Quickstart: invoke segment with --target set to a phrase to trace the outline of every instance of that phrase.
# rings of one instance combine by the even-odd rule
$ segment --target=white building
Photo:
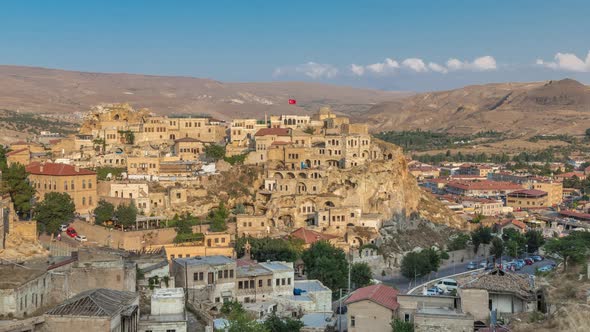
[[[185,298],[183,288],[167,288],[165,289],[155,289],[151,297],[151,310],[150,315],[141,316],[139,324],[138,332],[167,332],[171,331],[180,332],[187,332],[187,320],[185,308]]]

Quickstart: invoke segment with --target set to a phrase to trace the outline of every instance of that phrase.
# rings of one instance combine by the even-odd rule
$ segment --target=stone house
[[[67,193],[72,199],[76,208],[76,212],[83,214],[88,214],[92,212],[96,206],[97,202],[97,176],[95,172],[75,166],[65,164],[47,163],[35,163],[26,167],[26,170],[29,174],[28,178],[31,184],[36,189],[38,201],[42,201],[45,194],[50,192]]]
[[[474,321],[472,316],[463,312],[461,306],[461,302],[459,298],[451,296],[403,295],[399,293],[397,300],[399,304],[398,315],[398,319],[405,321],[413,322],[414,327],[414,331],[433,331],[431,332],[446,331],[469,332],[473,331]]]
[[[235,290],[236,272],[236,261],[224,256],[207,256],[202,257],[178,258],[174,259],[171,273],[175,280],[177,286],[190,289],[205,290],[206,294],[207,300],[213,303],[222,303],[232,299],[236,296]]]
[[[470,280],[460,285],[458,293],[461,299],[463,311],[472,315],[475,320],[488,320],[491,310],[497,310],[498,314],[511,314],[523,312],[530,312],[538,310],[538,303],[540,296],[539,290],[535,285],[533,278],[527,275],[522,275],[496,269],[482,275],[477,276]]]
[[[187,319],[185,307],[185,295],[182,288],[168,288],[164,289],[155,289],[151,296],[150,307],[150,315],[143,315],[140,317],[139,326],[137,331],[142,332],[168,332],[173,331],[178,332],[187,331]]]
[[[45,331],[77,331],[100,332],[134,332],[138,331],[139,319],[139,296],[136,292],[120,291],[109,289],[100,288],[83,292],[65,301],[47,312],[44,316],[45,322],[42,329]]]
[[[345,303],[348,309],[347,313],[348,331],[353,332],[369,331],[376,332],[391,332],[390,322],[398,316],[398,312],[399,304],[397,300],[398,291],[391,287],[381,284],[377,284],[357,289],[346,299]]]
[[[173,148],[174,155],[179,157],[181,161],[182,160],[198,160],[200,156],[204,151],[204,144],[199,140],[194,138],[188,137],[184,137],[175,140]]]
[[[545,208],[549,206],[548,201],[548,193],[545,191],[534,189],[525,189],[521,190],[515,191],[507,194],[506,202],[506,206],[507,206],[519,209],[534,209]]]
[[[258,238],[268,236],[270,233],[270,224],[267,217],[264,215],[251,215],[241,214],[236,216],[236,220],[237,234],[238,237],[249,236]]]

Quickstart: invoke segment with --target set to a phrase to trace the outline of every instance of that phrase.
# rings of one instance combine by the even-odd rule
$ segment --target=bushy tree
[[[580,263],[586,260],[590,253],[590,233],[581,231],[576,231],[565,237],[561,238],[555,238],[551,239],[544,245],[545,251],[549,254],[558,255],[563,261],[564,267],[564,271],[566,271],[569,264],[574,263]]]
[[[220,311],[225,316],[229,323],[228,332],[271,332],[263,323],[259,323],[251,317],[249,317],[246,311],[238,301],[234,300],[234,301],[225,302],[222,307]]]
[[[137,215],[138,211],[133,202],[128,205],[122,204],[117,207],[115,211],[115,216],[119,225],[126,227],[130,226],[135,225],[137,219]]]
[[[286,318],[280,318],[274,313],[264,321],[264,327],[270,332],[299,332],[303,328],[304,324],[300,320],[296,319]]]
[[[429,248],[430,249],[425,249],[419,252],[409,252],[402,258],[401,267],[401,274],[407,278],[421,277],[427,275],[431,272],[436,272],[440,266],[442,252]]]
[[[294,262],[302,255],[304,242],[298,238],[292,239],[275,238],[267,237],[262,238],[242,237],[237,239],[235,247],[237,256],[241,258],[244,254],[244,246],[246,242],[249,242],[251,246],[251,252],[252,258],[258,261],[281,261]]]
[[[99,225],[103,224],[107,221],[112,220],[115,214],[115,208],[113,204],[102,199],[98,201],[98,203],[96,208],[94,209],[95,223]]]
[[[495,236],[491,243],[492,244],[490,248],[490,255],[494,256],[494,259],[497,260],[501,259],[502,256],[504,252],[504,243],[502,239]]]
[[[471,238],[469,234],[462,233],[458,233],[450,238],[450,240],[447,245],[447,250],[452,251],[466,249],[467,245]]]
[[[303,253],[302,257],[307,275],[309,279],[318,279],[335,294],[338,289],[347,287],[347,283],[348,263],[345,254],[343,250],[335,247],[326,241],[317,241],[310,248]]]
[[[411,322],[407,322],[397,318],[395,318],[390,324],[392,328],[392,332],[412,332],[414,331],[414,327],[412,323]]]
[[[372,281],[372,274],[370,266],[366,263],[353,263],[351,267],[351,283],[353,289],[364,287],[370,285]]]
[[[2,173],[2,185],[0,187],[3,192],[9,194],[15,209],[20,217],[28,216],[32,208],[32,201],[35,194],[35,190],[28,181],[24,165],[18,164],[13,164],[9,167],[5,167]]]
[[[545,240],[541,231],[539,230],[528,230],[525,235],[526,241],[526,243],[528,247],[528,253],[533,253],[537,251],[545,242]]]
[[[68,193],[62,193],[52,192],[50,193],[46,193],[43,201],[36,205],[34,212],[34,217],[38,222],[44,231],[49,234],[57,234],[59,231],[60,224],[66,224],[74,218],[75,209],[75,205]]]
[[[224,158],[225,154],[225,148],[222,146],[216,144],[212,144],[207,146],[204,148],[204,153],[206,158],[216,161]]]
[[[492,233],[490,228],[488,227],[480,227],[471,233],[471,240],[474,247],[474,252],[477,252],[481,244],[488,244],[491,242],[492,238]]]
[[[210,223],[210,230],[214,232],[218,232],[225,231],[227,228],[226,221],[229,216],[229,210],[225,206],[225,205],[222,201],[218,208],[214,209],[215,210],[210,211],[209,215]]]

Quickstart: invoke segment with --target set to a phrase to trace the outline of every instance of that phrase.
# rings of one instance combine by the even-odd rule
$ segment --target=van
[[[458,286],[458,283],[453,279],[441,279],[443,280],[439,280],[435,285],[437,287],[442,290],[446,292],[449,292],[453,290],[457,290]]]

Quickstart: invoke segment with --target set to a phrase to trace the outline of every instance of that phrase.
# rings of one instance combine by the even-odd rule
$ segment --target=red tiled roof
[[[335,238],[336,238],[336,236],[327,234],[323,234],[312,230],[308,230],[303,227],[302,227],[290,233],[290,236],[298,238],[303,240],[307,244],[312,244],[318,241],[325,240],[329,240]]]
[[[288,128],[262,128],[256,132],[255,136],[265,136],[269,135],[284,136],[290,136],[290,131],[292,131]]]
[[[455,181],[449,182],[447,186],[461,189],[466,190],[486,190],[513,189],[517,190],[523,188],[520,185],[510,182],[491,181],[487,180],[481,181]]]
[[[43,165],[39,163],[33,163],[26,167],[26,171],[31,174],[45,175],[62,176],[87,175],[95,175],[96,173],[87,169],[79,168],[77,172],[75,167],[71,165],[56,163],[46,163]]]
[[[279,141],[275,141],[271,143],[271,147],[273,145],[277,146],[275,145],[287,145],[291,144],[291,142]]]
[[[396,310],[399,306],[397,299],[398,291],[392,287],[381,284],[364,287],[357,290],[345,301],[345,304],[348,304],[360,301],[367,300],[374,302],[391,310]]]
[[[15,155],[21,152],[26,151],[29,149],[27,148],[24,148],[20,149],[6,153],[6,157],[7,156]]]
[[[590,220],[590,214],[586,213],[584,213],[568,210],[563,210],[565,211],[560,211],[559,214],[565,216],[579,219],[586,220]]]
[[[504,227],[510,224],[511,224],[521,229],[526,229],[526,224],[525,224],[521,221],[514,219],[515,220],[506,219],[498,223],[499,226],[503,228]]]
[[[525,189],[521,190],[518,190],[508,194],[508,196],[515,196],[522,195],[532,197],[539,197],[546,196],[548,193],[545,191],[533,189]]]

